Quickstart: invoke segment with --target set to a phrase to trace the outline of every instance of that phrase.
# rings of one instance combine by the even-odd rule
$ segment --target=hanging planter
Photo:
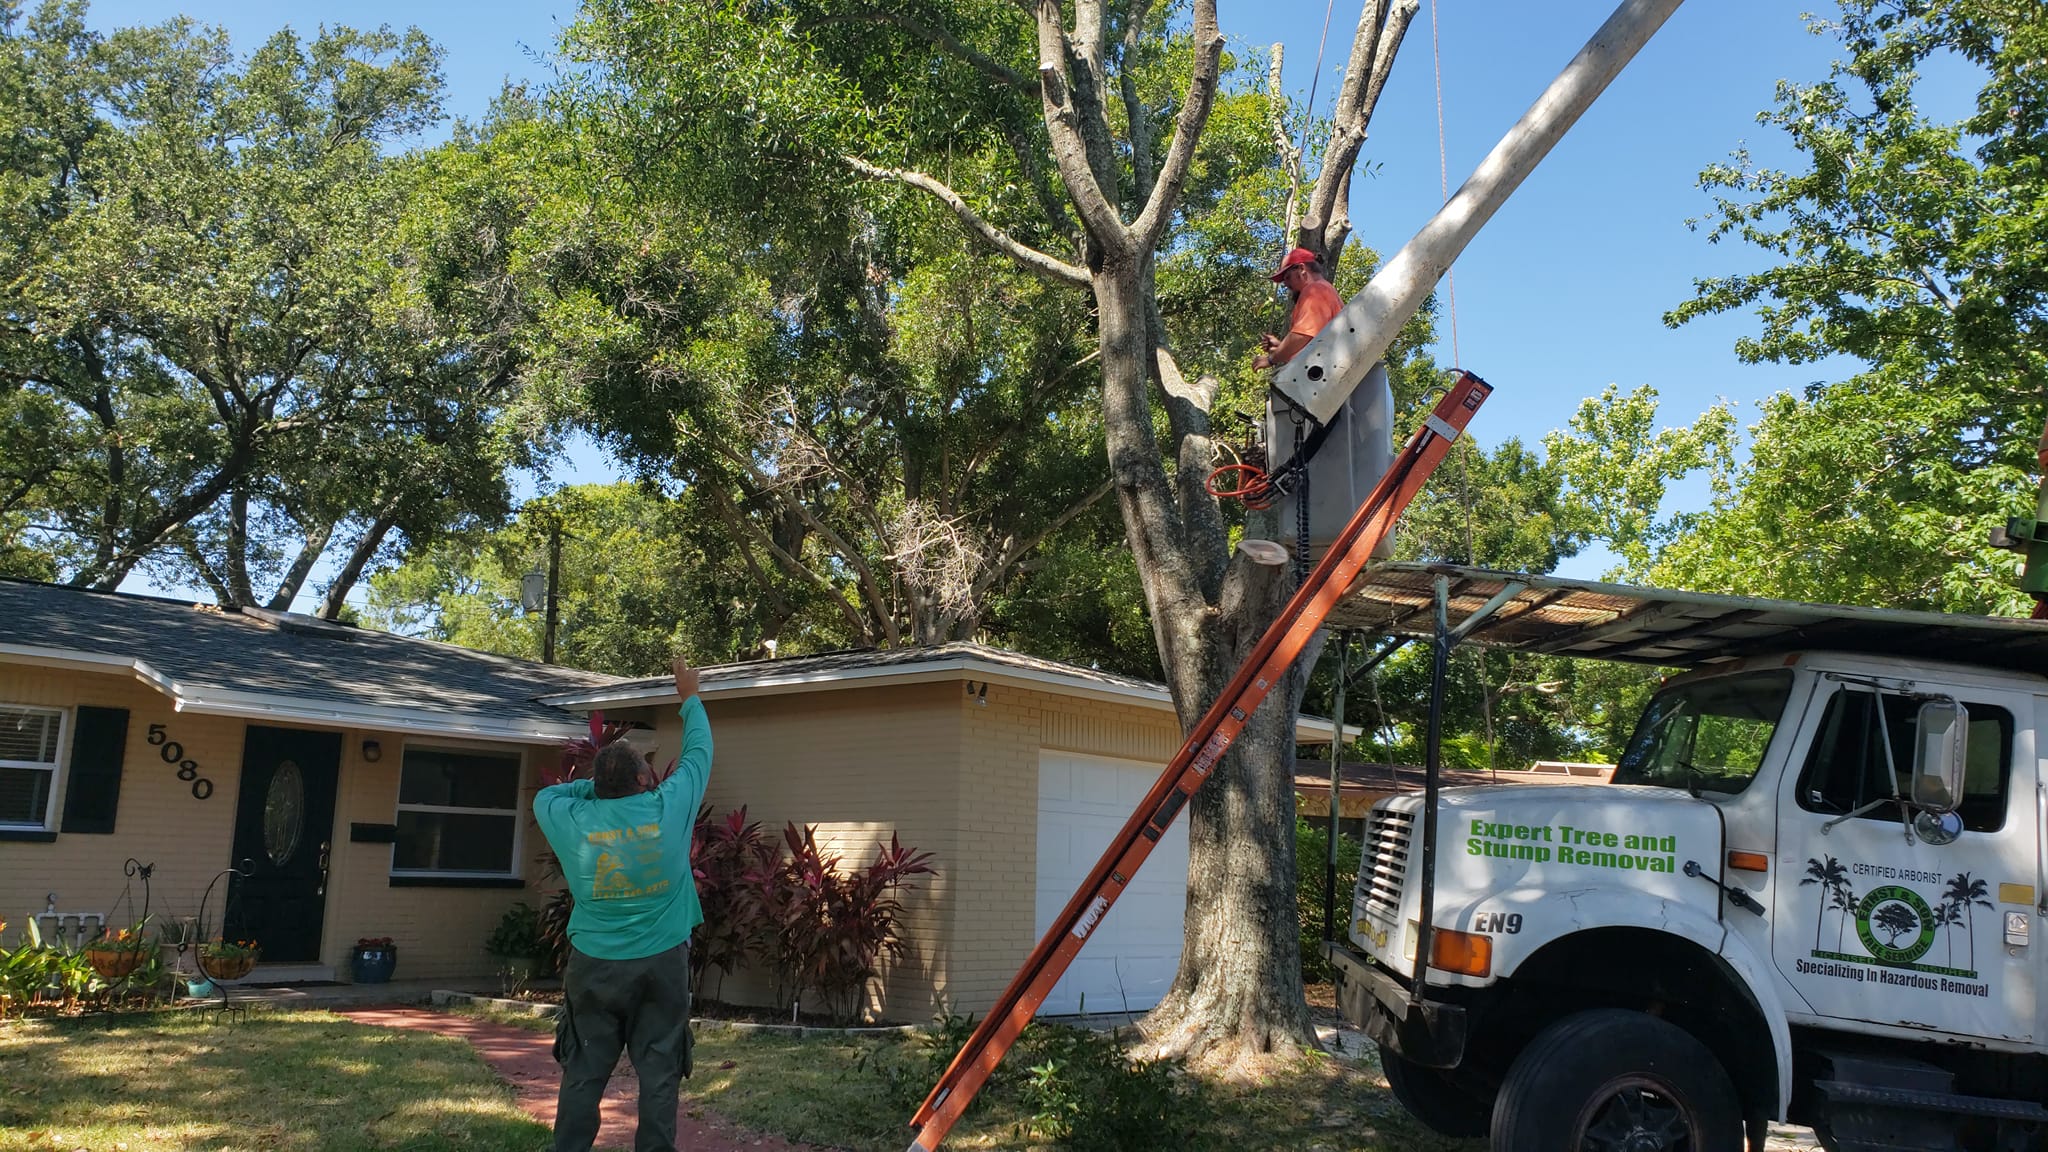
[[[202,972],[213,980],[230,981],[242,979],[253,968],[260,954],[260,947],[253,942],[216,940],[202,944],[199,949],[198,964]]]
[[[85,950],[86,959],[93,971],[105,981],[112,982],[126,978],[144,964],[157,945],[137,931],[123,930],[113,935],[104,937],[89,944]]]

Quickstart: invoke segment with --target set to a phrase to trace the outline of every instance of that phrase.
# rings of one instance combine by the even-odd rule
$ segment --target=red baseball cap
[[[1282,261],[1278,269],[1268,278],[1276,283],[1282,280],[1289,269],[1299,265],[1313,263],[1319,260],[1318,255],[1309,249],[1298,247],[1290,251]]]

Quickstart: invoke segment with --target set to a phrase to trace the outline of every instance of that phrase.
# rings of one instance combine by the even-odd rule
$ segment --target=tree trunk
[[[321,619],[338,620],[347,594],[360,579],[367,564],[381,546],[388,533],[395,524],[395,502],[393,507],[377,518],[359,539],[341,570],[326,591],[317,612]]]
[[[1294,832],[1296,804],[1292,776],[1295,749],[1294,716],[1316,653],[1311,650],[1252,716],[1234,747],[1188,805],[1189,858],[1182,952],[1173,987],[1143,1022],[1150,1054],[1185,1057],[1200,1068],[1250,1078],[1290,1063],[1319,1047],[1309,1021],[1301,978]],[[1235,612],[1211,611],[1201,654],[1194,656],[1203,671],[1200,703],[1216,699],[1278,612],[1292,588],[1284,568],[1272,568]],[[1184,728],[1200,715],[1183,707]]]

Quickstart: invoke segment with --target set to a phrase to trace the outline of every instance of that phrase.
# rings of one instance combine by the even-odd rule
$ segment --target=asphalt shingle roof
[[[798,678],[828,676],[833,673],[883,668],[910,671],[918,666],[970,658],[1023,671],[1049,674],[1098,684],[1104,687],[1152,693],[1165,692],[1164,684],[1059,662],[977,643],[957,641],[932,646],[888,649],[864,649],[708,666],[701,670],[701,683],[708,690],[724,684],[768,676]],[[606,691],[655,690],[672,683],[670,676],[615,681],[606,686]]]
[[[0,642],[142,661],[180,686],[486,717],[517,722],[577,724],[574,713],[536,701],[541,696],[622,683],[618,677],[512,659],[441,643],[277,613],[234,613],[183,601],[0,578]]]

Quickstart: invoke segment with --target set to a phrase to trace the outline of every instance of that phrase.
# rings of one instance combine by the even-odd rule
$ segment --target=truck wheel
[[[1489,1129],[1494,1102],[1458,1087],[1443,1071],[1418,1065],[1382,1048],[1379,1053],[1381,1066],[1395,1098],[1411,1116],[1436,1133],[1453,1138],[1485,1137]]]
[[[1635,1011],[1604,1009],[1571,1015],[1545,1029],[1513,1062],[1494,1107],[1490,1146],[1497,1152],[1527,1152],[1534,1149],[1561,1152],[1742,1152],[1743,1124],[1738,1099],[1730,1081],[1711,1051],[1688,1033],[1660,1019]]]

